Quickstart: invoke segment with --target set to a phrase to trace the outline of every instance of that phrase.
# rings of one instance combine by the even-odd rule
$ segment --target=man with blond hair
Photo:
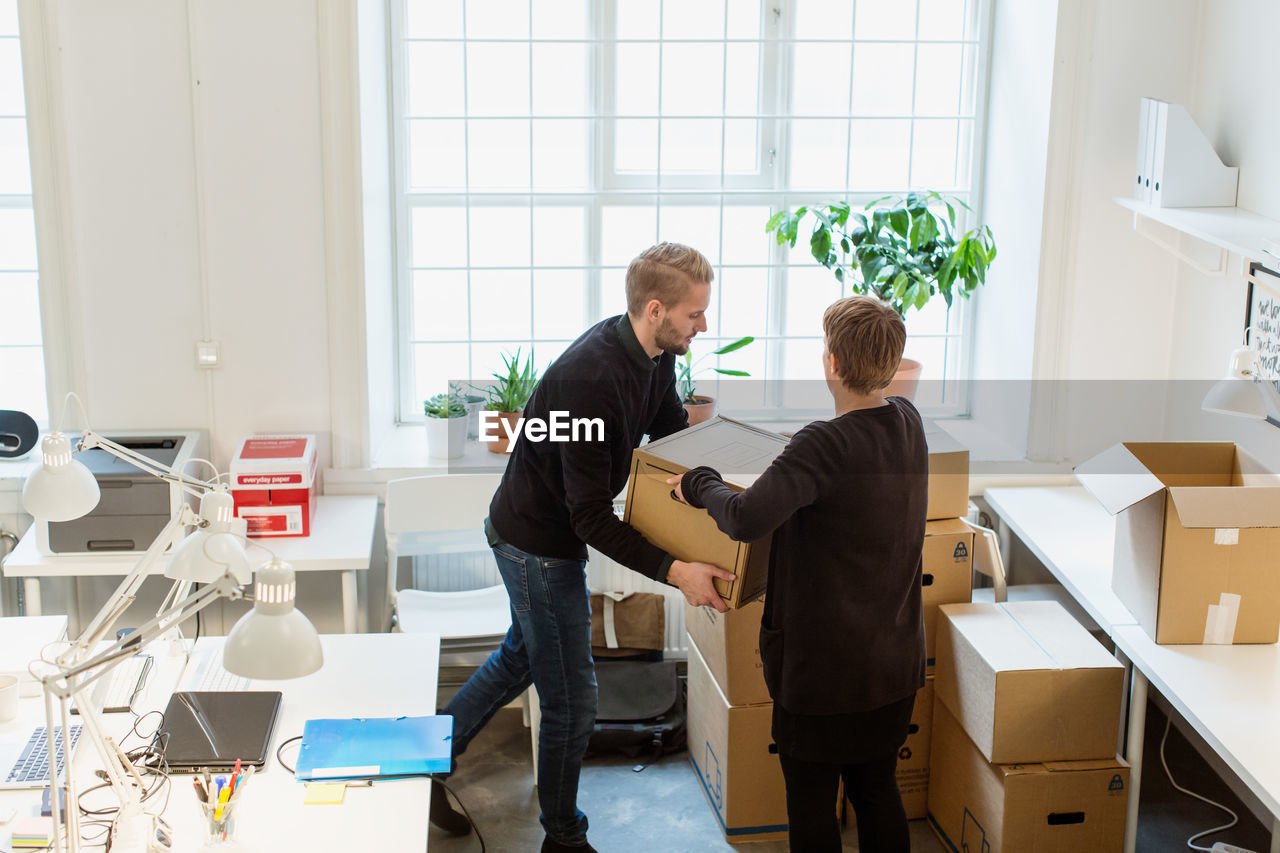
[[[895,778],[897,752],[905,740],[917,689],[925,683],[925,656],[921,594],[921,559],[927,503],[927,452],[920,415],[906,398],[883,396],[902,358],[906,335],[903,320],[887,305],[868,295],[838,300],[824,312],[823,372],[834,403],[835,418],[806,425],[750,488],[738,494],[727,487],[713,469],[700,466],[671,481],[679,498],[707,510],[723,532],[745,542],[773,533],[760,643],[765,680],[774,701],[772,731],[784,777],[791,851],[838,853],[842,848],[835,810],[839,779],[855,808],[860,851],[910,853],[908,826]]]
[[[513,623],[503,643],[443,709],[454,717],[453,755],[456,759],[493,714],[534,684],[541,706],[537,777],[545,851],[593,851],[587,841],[588,820],[576,803],[582,759],[595,722],[597,691],[591,648],[589,595],[585,580],[587,545],[649,578],[679,587],[690,604],[726,608],[711,583],[715,576],[729,581],[734,575],[708,564],[678,561],[615,516],[612,501],[627,483],[632,453],[646,435],[655,440],[687,427],[687,416],[675,390],[674,359],[686,352],[695,335],[707,329],[705,318],[713,272],[707,258],[688,246],[660,242],[633,259],[626,276],[627,313],[604,320],[587,330],[550,366],[524,409],[525,420],[551,422],[553,416],[599,420],[604,429],[570,441],[533,441],[523,432],[515,445],[485,522],[486,533],[511,601]],[[469,831],[469,823],[449,806],[439,785],[433,792],[431,822],[458,835]]]

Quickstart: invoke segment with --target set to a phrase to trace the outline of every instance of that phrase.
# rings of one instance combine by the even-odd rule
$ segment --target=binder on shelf
[[[1155,132],[1155,120],[1154,99],[1143,97],[1140,102],[1138,129],[1137,182],[1134,195],[1139,201],[1151,202],[1151,174],[1154,156]]]
[[[451,765],[452,715],[412,717],[336,719],[313,719],[305,722],[295,774],[299,780],[351,779],[422,775],[450,771]]]
[[[1208,140],[1183,105],[1159,101],[1153,103],[1155,116],[1154,159],[1151,171],[1151,204],[1158,207],[1232,207],[1236,204],[1238,168],[1224,165]]]

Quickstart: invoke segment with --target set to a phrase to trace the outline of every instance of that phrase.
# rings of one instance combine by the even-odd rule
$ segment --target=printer
[[[101,496],[98,505],[84,517],[64,522],[36,522],[36,545],[41,553],[52,555],[115,553],[142,553],[148,548],[187,497],[182,487],[145,472],[99,448],[78,452],[74,458],[84,464],[97,480]],[[201,456],[202,434],[197,431],[103,431],[98,434],[163,465],[179,468],[185,463]],[[189,472],[193,477],[208,479],[209,471],[196,469]],[[79,435],[69,435],[73,449],[79,445]]]

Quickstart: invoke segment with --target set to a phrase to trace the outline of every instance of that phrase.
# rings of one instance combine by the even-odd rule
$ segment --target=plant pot
[[[491,453],[504,453],[508,452],[509,439],[507,430],[497,421],[491,421],[485,431],[485,436],[496,436],[496,440],[485,443]],[[506,422],[513,433],[514,432],[516,421],[522,416],[522,412],[497,412],[499,421]]]
[[[456,459],[462,457],[465,451],[467,419],[465,415],[451,418],[443,418],[427,417],[425,422],[426,426],[428,455],[433,458],[446,459]]]
[[[922,363],[911,359],[903,358],[893,380],[885,390],[884,397],[900,396],[910,400],[914,400],[922,369]]]
[[[692,426],[709,420],[715,412],[715,399],[708,397],[695,395],[695,403],[684,402],[684,407],[688,415],[688,423]]]

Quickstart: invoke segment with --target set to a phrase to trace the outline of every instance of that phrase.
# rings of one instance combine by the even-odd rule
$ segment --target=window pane
[[[682,243],[696,249],[708,258],[713,266],[719,264],[719,206],[713,206],[664,204],[661,208],[659,220],[658,240]]]
[[[582,190],[587,188],[588,141],[590,129],[587,120],[537,119],[533,123],[533,182],[535,190]]]
[[[759,145],[759,122],[749,119],[728,119],[724,123],[726,137],[725,148],[725,174],[750,174],[760,172]]]
[[[775,237],[765,232],[764,227],[771,215],[768,206],[734,206],[726,205],[723,212],[723,264],[766,264],[769,260],[770,246]]]
[[[912,309],[908,315],[906,322],[908,333],[912,335],[932,334],[944,334],[948,332],[948,321],[957,322],[956,331],[958,331],[958,316],[960,312],[959,305],[949,309],[942,297],[935,297],[921,310]]]
[[[489,341],[473,343],[470,348],[471,360],[476,377],[475,382],[482,387],[495,381],[494,374],[506,375],[508,370],[503,356],[510,360],[516,360],[522,366],[531,353],[536,364],[540,358],[538,348],[526,337],[518,340]]]
[[[795,77],[793,85],[793,112],[797,115],[847,115],[849,104],[849,78],[850,44],[811,44],[797,47],[795,59]]]
[[[966,0],[919,0],[920,15],[919,26],[919,38],[927,40],[960,39],[965,37],[965,14]]]
[[[509,116],[528,115],[530,107],[530,53],[528,44],[471,43],[467,45],[467,110],[471,116]]]
[[[977,86],[976,78],[978,50],[976,45],[964,45],[962,58],[959,105],[960,115],[973,116],[976,110]]]
[[[39,346],[42,338],[41,332],[37,276],[32,273],[0,273],[0,316],[0,347],[24,345]],[[8,380],[12,374],[0,374]]]
[[[654,173],[657,169],[657,147],[658,121],[649,119],[619,119],[616,123],[616,154],[615,169],[621,173]]]
[[[664,173],[690,173],[719,174],[721,161],[721,121],[717,119],[665,119],[661,126],[661,168]]]
[[[822,337],[822,316],[826,308],[842,296],[842,288],[828,269],[813,263],[808,266],[792,267],[787,268],[788,283],[786,319],[784,329],[785,335]],[[802,250],[798,242],[793,257]],[[807,245],[803,250],[807,255]],[[819,364],[815,358],[814,365]]]
[[[0,270],[36,270],[37,260],[33,214],[31,209],[0,209],[0,234],[5,235],[5,239],[0,240]]]
[[[619,40],[632,39],[656,39],[660,36],[659,17],[660,0],[627,0],[616,4],[616,35]]]
[[[585,212],[581,207],[557,206],[536,206],[534,214],[534,232],[533,261],[536,266],[583,266],[587,260],[585,248],[586,231]]]
[[[528,0],[466,0],[466,15],[467,37],[474,39],[501,39],[506,38],[525,39],[529,38],[529,28],[530,6]]]
[[[530,336],[530,316],[531,273],[527,270],[474,270],[471,274],[471,297],[472,340],[497,340]]]
[[[464,209],[452,207],[417,207],[411,213],[413,255],[411,262],[414,267],[461,267],[466,265],[466,214]]]
[[[715,44],[692,43],[688,44],[666,44],[662,56],[662,111],[664,115],[697,115],[720,114],[724,100],[723,82],[724,58],[723,45]]]
[[[460,116],[464,114],[463,69],[463,49],[461,43],[418,43],[407,44],[407,56],[409,79],[409,113],[413,116]]]
[[[534,333],[539,338],[566,339],[571,341],[577,338],[587,326],[583,317],[586,293],[585,286],[586,274],[581,270],[537,270],[533,274],[534,300]]]
[[[656,115],[658,111],[658,83],[659,49],[657,44],[620,44],[617,49],[617,71],[616,110],[619,115]]]
[[[531,262],[530,210],[527,206],[503,207],[473,206],[470,213],[470,261],[472,266],[501,266],[528,267]]]
[[[781,374],[783,389],[783,404],[785,408],[806,409],[832,409],[832,400],[823,380],[821,361],[823,342],[819,340],[791,340],[778,342],[783,351],[783,366]]]
[[[737,38],[756,39],[760,37],[762,3],[745,0],[734,0],[729,8],[727,37],[732,39]]]
[[[420,271],[413,274],[414,327],[413,332],[414,339],[420,341],[466,341],[468,337],[468,315],[467,276],[465,271]]]
[[[0,36],[18,36],[17,8],[17,0],[0,0]]]
[[[584,115],[587,111],[587,48],[585,44],[562,43],[558,44],[537,44],[533,46],[533,111],[535,115]]]
[[[39,422],[47,416],[46,407],[45,375],[42,350],[39,346],[27,347],[0,347],[0,375],[6,378],[0,386],[0,408],[16,410],[26,412]]]
[[[791,180],[792,189],[823,189],[844,184],[846,171],[848,121],[823,119],[815,120],[798,120],[792,121]]]
[[[587,37],[587,0],[532,0],[533,18],[533,27],[532,36],[536,39],[551,39],[560,38],[579,39]]]
[[[927,187],[933,189],[951,188],[956,186],[956,164],[957,120],[916,120],[912,150],[912,167],[911,184],[915,187]]]
[[[893,187],[907,186],[908,178],[911,122],[907,120],[855,120],[852,124],[852,135],[850,157],[850,189],[861,190],[886,190]]]
[[[602,216],[601,242],[602,248],[601,259],[602,265],[626,267],[642,251],[655,243],[656,225],[656,209],[651,206],[603,207]]]
[[[795,33],[797,39],[818,39],[847,38],[851,36],[853,20],[853,0],[797,0]],[[797,48],[798,52],[808,48]]]
[[[725,115],[756,115],[759,111],[759,59],[760,49],[758,44],[728,44],[727,49],[727,82],[725,96]]]
[[[413,354],[415,398],[419,401],[413,413],[421,416],[421,402],[436,394],[446,392],[451,382],[465,381],[469,379],[467,365],[468,348],[466,344],[450,343],[446,344],[414,344],[412,350]]]
[[[414,120],[409,122],[410,152],[409,156],[410,186],[414,189],[461,189],[465,186],[464,125],[461,120]]]
[[[471,120],[468,127],[469,137],[468,175],[472,189],[526,189],[529,184],[530,154],[529,124],[528,120]]]
[[[735,339],[744,335],[759,336],[769,331],[767,319],[769,302],[768,278],[769,270],[764,268],[752,269],[733,268],[724,270],[720,279],[713,286],[719,288],[719,294],[713,294],[713,306],[718,300],[719,310],[717,318],[719,333],[729,339]],[[759,341],[748,347],[763,359],[764,346]]]
[[[915,111],[916,115],[955,115],[960,107],[959,99],[961,80],[961,65],[962,49],[960,45],[931,45],[923,44],[918,47],[917,59]]]
[[[0,115],[9,115],[14,116],[24,114],[23,79],[18,39],[0,38]]]
[[[412,38],[461,38],[463,34],[463,0],[409,0],[406,15],[406,23],[407,35]]]
[[[599,298],[599,302],[601,309],[596,321],[606,318],[626,313],[627,307],[625,289],[625,269],[606,269],[601,272],[601,280]],[[650,244],[646,244],[633,250],[632,255],[637,254]]]
[[[663,6],[663,38],[671,39],[723,38],[725,31],[725,0],[681,0],[674,2],[667,0]]]
[[[861,2],[857,4],[855,23],[855,39],[915,39],[916,3],[899,0],[888,2],[881,2]]]
[[[921,380],[935,380],[931,384],[936,384],[936,381],[942,379],[946,361],[947,340],[942,338],[909,338],[903,356],[922,362]]]
[[[0,194],[31,195],[31,182],[25,118],[0,119]]]
[[[911,115],[912,81],[910,72],[914,58],[912,45],[858,43],[853,52],[853,90],[852,107],[854,114],[866,116],[879,115]]]
[[[547,369],[586,328],[584,325],[570,340],[538,340],[534,342],[534,365],[538,376],[545,375]]]

